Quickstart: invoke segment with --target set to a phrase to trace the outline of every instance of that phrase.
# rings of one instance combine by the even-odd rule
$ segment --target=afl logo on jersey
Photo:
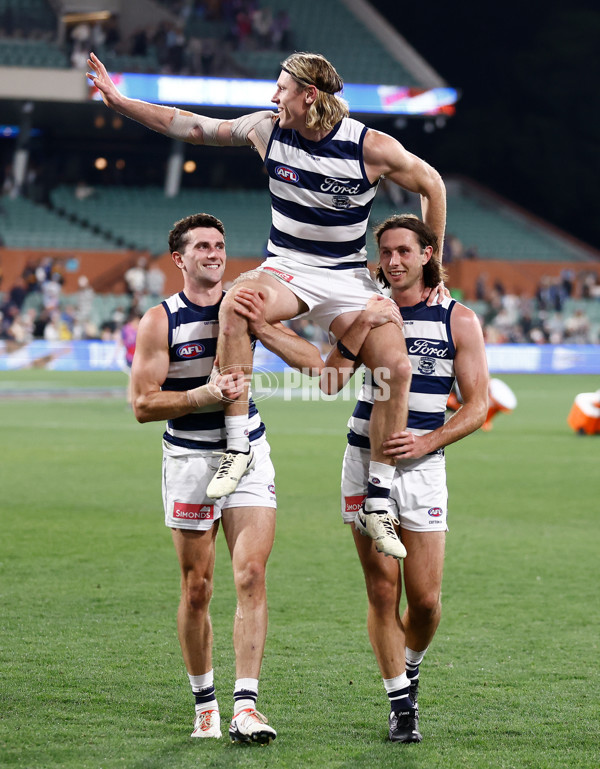
[[[175,351],[176,356],[181,359],[191,359],[199,357],[203,355],[205,351],[205,347],[198,342],[188,342],[177,347]]]
[[[280,165],[275,168],[275,173],[278,177],[284,181],[296,184],[299,180],[299,175],[293,170],[285,166]]]
[[[441,517],[443,513],[441,508],[437,507],[435,507],[428,510],[428,515],[435,518]]]

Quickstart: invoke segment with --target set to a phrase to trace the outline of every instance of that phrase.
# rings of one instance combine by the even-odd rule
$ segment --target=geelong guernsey
[[[403,328],[407,349],[412,368],[412,378],[409,396],[407,430],[417,435],[428,433],[444,424],[447,399],[454,382],[454,364],[455,350],[450,327],[450,316],[456,301],[446,297],[443,302],[429,307],[423,301],[412,307],[402,307],[401,312],[404,323]],[[372,373],[367,369],[357,404],[349,421],[348,444],[369,449],[369,421],[374,400]]]
[[[274,126],[267,149],[265,164],[268,173],[272,208],[272,224],[267,249],[271,256],[285,257],[309,266],[337,269],[348,269],[366,266],[366,235],[370,210],[376,193],[378,182],[370,183],[365,172],[363,157],[363,144],[367,127],[352,118],[343,118],[325,138],[318,142],[308,141],[293,129],[281,129],[278,122]]]
[[[214,364],[218,333],[218,315],[220,304],[203,307],[194,304],[181,292],[161,302],[168,316],[169,328],[168,337],[170,361],[169,368],[162,390],[183,391],[207,384]],[[186,449],[220,450],[226,448],[226,438],[223,405],[215,404],[193,413],[169,421],[163,437],[169,444]],[[264,440],[265,428],[254,402],[250,399],[248,414],[249,420],[249,435],[251,443]]]

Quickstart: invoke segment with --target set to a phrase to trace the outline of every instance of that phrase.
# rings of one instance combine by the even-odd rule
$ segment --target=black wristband
[[[342,356],[347,359],[354,362],[357,360],[358,356],[354,354],[343,344],[341,340],[337,340],[337,348]]]

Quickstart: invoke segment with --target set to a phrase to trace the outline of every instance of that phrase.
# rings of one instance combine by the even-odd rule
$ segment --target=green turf
[[[268,427],[277,474],[280,509],[276,542],[269,568],[270,625],[258,704],[279,732],[269,748],[233,746],[226,741],[190,740],[193,705],[174,629],[179,575],[168,532],[161,521],[159,424],[137,425],[122,397],[92,399],[90,389],[124,388],[125,375],[57,374],[40,371],[3,374],[0,393],[23,391],[24,398],[0,398],[1,461],[0,620],[0,767],[85,769],[210,767],[455,768],[598,769],[599,760],[598,587],[600,438],[572,434],[565,421],[576,393],[598,389],[595,377],[505,376],[520,401],[514,414],[497,416],[492,433],[479,433],[448,449],[450,520],[442,623],[422,669],[421,710],[422,745],[403,746],[386,743],[386,699],[366,634],[364,588],[349,531],[339,523],[339,470],[350,403],[268,400],[259,405]],[[230,716],[233,680],[231,625],[235,599],[226,549],[220,541],[213,604],[216,683],[224,721]],[[55,390],[81,386],[83,398],[38,398],[33,391]]]

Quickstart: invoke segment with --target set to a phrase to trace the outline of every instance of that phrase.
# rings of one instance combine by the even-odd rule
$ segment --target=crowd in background
[[[293,48],[293,35],[288,14],[284,11],[273,12],[267,2],[256,0],[160,0],[176,20],[139,28],[123,40],[116,15],[97,23],[78,23],[67,29],[68,53],[72,66],[85,68],[89,50],[125,53],[138,57],[146,64],[149,54],[153,53],[161,73],[215,75],[234,65],[226,52],[241,50],[272,50],[284,52]],[[163,298],[164,274],[143,256],[124,275],[127,293],[103,316],[94,290],[85,276],[80,277],[77,292],[64,296],[65,260],[53,256],[30,261],[17,283],[11,286],[2,285],[0,272],[0,339],[22,344],[35,339],[111,339],[117,337],[129,317],[138,317],[147,307]],[[600,281],[593,271],[576,274],[565,270],[560,277],[547,276],[542,279],[534,296],[516,295],[498,281],[489,286],[485,273],[480,276],[472,305],[479,315],[487,343],[600,343],[600,324],[591,319],[582,307],[571,308],[567,300],[578,298],[600,305]],[[44,39],[57,34],[37,29],[34,24],[21,28],[10,5],[0,15],[0,36]],[[478,259],[477,247],[463,244],[452,232],[445,239],[443,260],[446,265],[461,259]],[[302,319],[293,323],[294,330],[322,347],[328,344],[326,336],[308,320]],[[220,39],[198,37],[193,30],[202,29],[201,21],[216,22],[224,32]],[[410,196],[395,185],[384,184],[381,189],[390,196],[401,195],[403,199],[391,201],[400,209],[410,203]],[[11,196],[9,171],[4,174],[3,194]]]
[[[55,341],[97,339],[108,341],[120,339],[123,326],[142,315],[148,307],[161,301],[164,297],[165,276],[162,270],[145,257],[140,257],[124,274],[123,278],[126,291],[120,295],[111,295],[110,307],[99,301],[104,297],[96,292],[85,275],[78,276],[78,291],[64,294],[67,259],[60,257],[46,256],[39,259],[32,259],[27,262],[21,275],[10,288],[0,294],[0,339],[17,344],[25,344],[36,339]],[[0,290],[4,287],[0,274]]]
[[[583,344],[600,342],[600,325],[592,321],[583,306],[572,307],[568,300],[579,299],[600,307],[600,280],[594,271],[582,271],[576,274],[573,270],[563,270],[559,277],[545,276],[540,280],[534,296],[520,295],[508,292],[500,281],[495,281],[492,286],[488,286],[485,274],[481,275],[477,283],[475,301],[472,306],[479,314],[487,344],[513,343],[558,344],[564,343]]]
[[[175,20],[164,20],[156,24],[143,25],[131,32],[123,35],[116,15],[95,22],[81,21],[67,26],[64,44],[65,57],[72,67],[86,70],[89,51],[93,50],[102,57],[113,55],[125,55],[140,59],[128,61],[128,69],[141,72],[182,75],[234,75],[251,77],[253,73],[232,58],[231,53],[237,51],[261,51],[270,50],[288,52],[294,48],[292,27],[289,15],[285,10],[274,11],[268,4],[257,0],[164,0],[161,4],[169,10]],[[0,14],[0,38],[58,41],[58,29],[44,29],[36,25],[35,16],[30,18],[8,6]],[[219,23],[203,28],[202,21]],[[203,30],[212,30],[210,35]]]
[[[107,295],[97,294],[86,276],[79,275],[77,292],[64,294],[64,286],[68,260],[58,257],[47,256],[28,261],[21,276],[10,286],[3,286],[0,271],[0,339],[22,345],[36,339],[48,340],[91,339],[114,340],[120,338],[122,328],[130,319],[140,317],[146,309],[164,298],[165,276],[154,260],[141,256],[123,274],[125,293],[108,295],[110,302],[102,301]],[[473,301],[464,301],[478,313],[487,343],[584,344],[600,343],[600,280],[592,270],[578,273],[565,269],[560,277],[543,277],[534,296],[510,294],[498,280],[489,287],[484,274],[477,285],[477,294]],[[307,319],[301,318],[289,324],[294,330],[324,350],[328,348],[327,335]],[[588,308],[598,308],[595,323],[585,308],[585,301]],[[574,306],[568,302],[572,299],[582,300]]]

